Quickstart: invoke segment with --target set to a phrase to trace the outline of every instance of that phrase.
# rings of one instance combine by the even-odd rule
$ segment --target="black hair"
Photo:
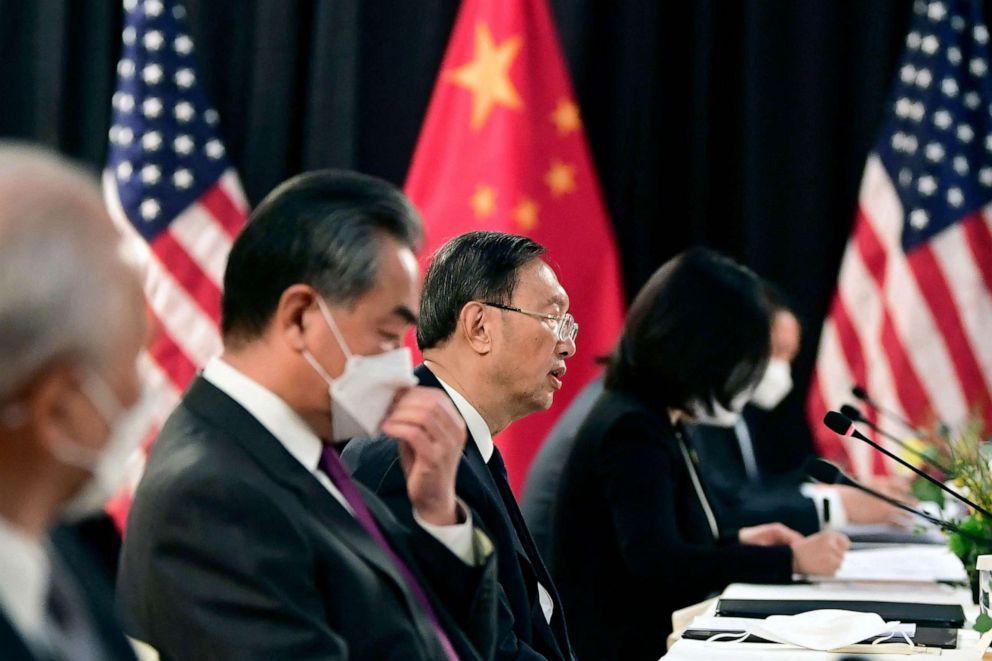
[[[329,303],[350,303],[372,288],[377,273],[380,236],[387,235],[416,252],[422,239],[422,225],[418,214],[407,198],[394,186],[380,179],[348,171],[320,170],[295,176],[274,189],[256,208],[231,248],[224,277],[222,304],[222,326],[225,342],[251,340],[262,334],[270,322],[284,291],[295,283],[313,286]]]
[[[704,248],[693,248],[668,261],[650,278],[632,303],[621,338],[610,360],[606,375],[606,388],[628,393],[645,401],[657,410],[668,408],[685,410],[690,402],[697,401],[708,405],[713,397],[724,407],[731,408],[732,399],[756,383],[764,371],[770,354],[771,307],[762,282],[754,273],[728,258]]]
[[[462,308],[471,301],[482,301],[506,305],[510,303],[521,267],[544,254],[545,248],[527,237],[492,231],[476,231],[460,235],[441,246],[434,255],[426,274],[421,295],[420,318],[417,329],[417,342],[421,351],[435,347],[447,340],[455,331]]]

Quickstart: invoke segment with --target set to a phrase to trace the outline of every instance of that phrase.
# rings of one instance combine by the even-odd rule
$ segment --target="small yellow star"
[[[446,72],[445,78],[454,84],[469,90],[472,94],[471,128],[479,130],[485,123],[495,106],[499,105],[517,110],[523,107],[523,103],[509,76],[509,71],[524,42],[520,36],[510,37],[496,45],[488,26],[483,22],[479,22],[476,26],[474,59],[459,68]]]
[[[529,231],[535,228],[538,223],[538,217],[539,205],[533,200],[529,198],[523,198],[513,211],[513,217],[522,231]]]
[[[551,167],[545,176],[545,182],[548,186],[553,197],[557,198],[564,194],[570,193],[574,191],[576,186],[575,177],[575,170],[574,166],[569,165],[556,158],[552,163]]]
[[[481,220],[489,217],[494,213],[496,205],[496,195],[495,191],[491,186],[479,184],[470,199],[470,204],[474,211],[477,218]]]
[[[551,114],[551,121],[556,125],[559,135],[565,136],[581,128],[581,118],[578,106],[572,101],[566,98],[562,98],[555,109]]]

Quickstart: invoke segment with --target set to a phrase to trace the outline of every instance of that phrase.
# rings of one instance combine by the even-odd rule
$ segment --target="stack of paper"
[[[964,582],[968,582],[967,574],[960,560],[945,547],[932,545],[897,545],[891,547],[849,551],[846,555],[843,564],[835,576],[828,579],[815,576],[815,580],[860,581]]]

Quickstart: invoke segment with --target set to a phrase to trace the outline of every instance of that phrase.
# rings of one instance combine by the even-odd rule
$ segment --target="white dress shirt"
[[[312,474],[329,493],[350,513],[355,514],[344,496],[323,471],[318,468],[323,448],[323,442],[302,418],[280,397],[219,358],[214,358],[208,362],[202,373],[203,378],[225,393],[245,409],[282,444],[289,453]],[[421,519],[414,509],[413,516],[418,524],[448,548],[460,559],[467,564],[473,565],[477,563],[473,540],[473,525],[469,508],[459,501],[459,505],[465,515],[464,523],[446,526],[433,525]]]
[[[490,428],[476,408],[467,401],[462,394],[438,377],[439,382],[451,398],[456,408],[463,418],[470,433],[476,444],[485,463],[488,463],[494,452],[494,444]],[[539,581],[538,584],[539,601],[546,620],[550,623],[554,610],[554,603],[549,592]]]
[[[0,516],[0,607],[15,628],[29,645],[37,649],[46,649],[47,620],[46,603],[50,582],[51,566],[47,551],[43,543],[31,538]]]
[[[802,495],[813,500],[820,524],[820,530],[844,528],[848,523],[848,517],[839,493],[836,487],[829,485],[810,483],[805,483],[799,486]]]

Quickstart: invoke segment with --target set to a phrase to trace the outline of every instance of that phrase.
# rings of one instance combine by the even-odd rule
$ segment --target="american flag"
[[[193,41],[185,24],[186,8],[179,2],[156,0],[125,0],[122,55],[117,67],[117,87],[112,99],[113,112],[108,159],[103,175],[104,195],[112,217],[134,246],[143,269],[146,300],[154,321],[153,337],[140,363],[147,391],[140,405],[145,407],[149,438],[153,436],[199,368],[222,349],[219,328],[222,279],[229,250],[247,215],[247,205],[238,179],[228,160],[218,130],[219,116],[209,103],[196,66]],[[127,492],[110,505],[119,523],[129,501]],[[144,464],[142,455],[129,466],[130,487],[134,486]]]
[[[884,472],[886,468],[866,444],[846,447],[820,423],[825,411],[849,401],[852,384],[864,385],[873,398],[921,426],[940,421],[956,427],[978,409],[992,423],[989,395],[992,384],[992,198],[992,92],[989,75],[989,37],[979,0],[917,1],[881,135],[865,166],[854,229],[844,254],[836,293],[822,333],[807,409],[821,453],[848,462],[861,475]]]

